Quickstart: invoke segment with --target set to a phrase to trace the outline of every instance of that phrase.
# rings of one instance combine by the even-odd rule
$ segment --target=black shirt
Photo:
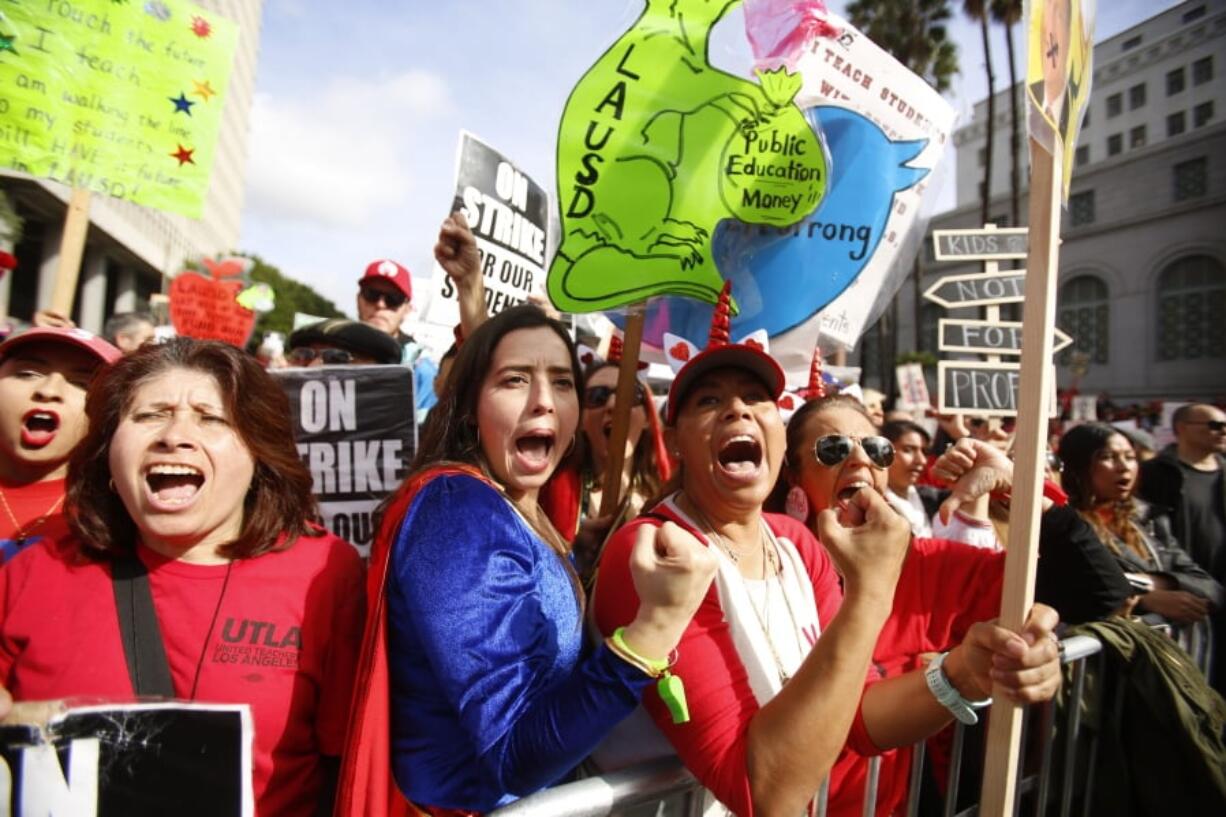
[[[1182,473],[1182,512],[1185,523],[1183,546],[1203,568],[1220,581],[1226,574],[1226,510],[1224,506],[1223,469],[1212,471],[1201,471],[1181,461],[1179,465]]]

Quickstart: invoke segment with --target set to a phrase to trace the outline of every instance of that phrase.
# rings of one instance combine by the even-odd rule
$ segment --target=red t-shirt
[[[251,704],[255,730],[253,768],[257,815],[264,817],[313,815],[320,786],[320,757],[341,754],[365,608],[362,565],[356,551],[342,540],[327,534],[298,540],[291,548],[224,565],[200,565],[171,560],[141,547],[177,697],[204,702]],[[25,550],[0,568],[0,680],[16,700],[54,699],[72,696],[118,701],[131,700],[133,693],[122,646],[108,564],[69,562],[70,547],[42,544]]]
[[[1004,551],[990,551],[953,541],[936,539],[913,539],[896,588],[892,611],[880,634],[874,652],[874,664],[883,677],[894,677],[921,667],[920,654],[947,650],[960,643],[973,623],[995,618],[999,612],[1003,577]],[[865,757],[845,748],[831,771],[827,814],[831,817],[857,817],[861,814],[868,762]],[[911,749],[907,747],[882,753],[876,815],[889,815],[906,797],[909,781]]]
[[[740,664],[714,582],[678,645],[674,673],[683,679],[691,720],[683,725],[674,725],[653,684],[644,694],[643,704],[688,769],[733,812],[744,817],[752,817],[753,807],[747,768],[748,726],[759,707],[742,664]],[[596,624],[605,636],[634,620],[639,603],[630,573],[629,559],[640,524],[662,525],[661,519],[642,517],[619,530],[609,542],[602,557],[593,605]],[[802,524],[786,516],[765,513],[764,518],[776,536],[790,540],[801,557],[814,590],[819,624],[824,628],[832,621],[842,601],[841,587],[831,559]],[[858,712],[848,738],[848,745],[866,754],[876,753]],[[664,503],[653,510],[688,528],[685,520],[672,514]]]
[[[8,511],[0,507],[0,565],[22,550],[42,540],[65,541],[70,535],[66,519],[63,514],[63,500],[65,492],[65,480],[61,478],[22,484],[13,484],[0,480],[0,486]],[[24,534],[21,540],[17,538],[19,530]],[[46,517],[43,522],[34,524],[41,517]],[[17,522],[15,526],[13,516]]]

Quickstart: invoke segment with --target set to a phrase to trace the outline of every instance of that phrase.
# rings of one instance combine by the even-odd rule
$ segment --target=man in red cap
[[[119,350],[101,338],[78,328],[37,327],[12,336],[0,344],[0,563],[8,560],[23,548],[44,538],[60,539],[69,535],[62,515],[68,456],[86,432],[85,391],[98,370],[122,356]]]

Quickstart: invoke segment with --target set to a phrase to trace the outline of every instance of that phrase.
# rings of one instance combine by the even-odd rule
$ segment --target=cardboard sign
[[[242,272],[249,259],[226,259],[216,262],[205,258],[203,262],[208,274],[204,275],[191,271],[180,272],[172,281],[169,290],[169,310],[172,324],[178,334],[200,339],[221,340],[243,349],[253,332],[257,314],[238,303],[238,296],[243,291]]]
[[[289,399],[298,451],[312,473],[315,494],[319,500],[325,528],[354,545],[366,557],[378,525],[375,512],[381,501],[398,487],[416,450],[412,369],[401,365],[337,366],[275,370]]]
[[[896,366],[896,377],[898,385],[899,403],[911,407],[926,407],[931,405],[930,397],[922,366],[918,362]]]
[[[971,229],[947,230],[933,230],[935,259],[941,261],[1025,259],[1028,251],[1028,228],[1002,228],[993,230]]]
[[[661,295],[680,295],[715,304],[724,283],[712,246],[717,226],[726,219],[779,228],[794,224],[812,213],[827,192],[827,157],[813,126],[793,100],[802,85],[801,77],[785,68],[758,72],[759,83],[726,73],[708,62],[710,32],[731,4],[704,0],[673,0],[668,3],[646,3],[643,12],[592,65],[572,88],[558,127],[557,173],[561,242],[548,274],[548,293],[554,304],[563,312],[588,312],[619,307]]]
[[[76,707],[51,719],[44,729],[21,725],[0,726],[0,814],[48,817],[163,817],[251,817],[254,813],[252,774],[253,725],[248,705],[219,705],[173,702]]]
[[[1026,85],[1029,134],[1054,155],[1056,146],[1060,146],[1063,160],[1059,168],[1062,200],[1067,201],[1072,172],[1075,146],[1090,97],[1093,73],[1093,41],[1096,12],[1096,0],[1043,0],[1029,3]]]
[[[969,414],[983,416],[1016,416],[1018,404],[1018,386],[1021,367],[1019,363],[998,363],[975,361],[939,361],[938,366],[938,411],[947,414]],[[1055,416],[1056,410],[1053,398],[1049,411],[1049,416]]]
[[[74,0],[70,2],[6,3],[0,30],[0,89],[0,165],[82,189],[197,218],[202,214],[238,33],[235,23],[184,0],[120,3],[109,0]]]
[[[922,294],[925,298],[948,309],[976,306],[987,306],[1024,301],[1023,289],[1026,271],[1013,271],[996,273],[978,273],[944,276],[939,279]]]
[[[985,354],[990,355],[1020,355],[1022,342],[1022,322],[951,319],[939,319],[938,343],[941,351]],[[1071,337],[1058,328],[1054,328],[1054,352],[1059,352],[1073,342]]]
[[[481,258],[487,313],[491,315],[525,302],[530,294],[543,291],[550,211],[548,195],[544,189],[503,155],[470,133],[461,131],[457,155],[455,209],[461,210],[473,231]],[[459,322],[457,292],[445,271],[436,262],[431,285],[431,296],[422,320],[450,328]]]

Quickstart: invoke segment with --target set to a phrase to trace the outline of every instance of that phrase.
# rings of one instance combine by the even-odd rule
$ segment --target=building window
[[[1211,55],[1195,61],[1192,64],[1192,81],[1193,85],[1199,85],[1207,83],[1211,81],[1213,77],[1213,59]]]
[[[1146,143],[1147,130],[1145,125],[1140,125],[1131,129],[1129,133],[1129,145],[1130,149],[1144,147]]]
[[[1109,136],[1107,142],[1107,148],[1108,156],[1115,156],[1122,152],[1123,143],[1122,140],[1122,134],[1114,134]]]
[[[1122,96],[1119,92],[1111,95],[1107,99],[1107,118],[1113,118],[1119,115],[1122,111]]]
[[[1198,128],[1206,124],[1212,120],[1214,115],[1214,110],[1213,101],[1209,100],[1194,107],[1193,112],[1193,127]]]
[[[1075,155],[1075,166],[1080,167],[1089,163],[1089,145],[1081,145],[1076,148]]]
[[[1129,102],[1130,110],[1135,110],[1145,105],[1146,101],[1146,84],[1142,83],[1129,88]]]
[[[1207,157],[1199,157],[1175,164],[1173,170],[1174,192],[1174,200],[1178,202],[1204,196],[1208,193],[1207,175]]]
[[[1166,78],[1166,92],[1168,96],[1172,96],[1181,92],[1185,89],[1185,75],[1184,68],[1180,67],[1167,73]]]
[[[1182,134],[1186,129],[1185,112],[1180,111],[1175,113],[1168,115],[1166,119],[1166,131],[1168,138]]]
[[[1072,227],[1076,227],[1091,224],[1095,221],[1095,196],[1092,190],[1072,194],[1069,199],[1070,221]]]
[[[1163,270],[1157,282],[1157,356],[1159,360],[1196,360],[1210,358],[1226,358],[1226,323],[1221,316],[1226,313],[1226,267],[1217,259],[1204,255],[1192,255],[1178,259]]]
[[[1092,363],[1105,364],[1109,361],[1109,291],[1105,282],[1097,276],[1090,274],[1080,274],[1071,278],[1061,287],[1058,302],[1058,325],[1074,339],[1074,343],[1059,354],[1061,365],[1070,365],[1073,352],[1082,352],[1089,355]]]
[[[1122,51],[1127,51],[1139,46],[1142,42],[1142,37],[1138,35],[1125,41],[1122,45]]]
[[[1184,13],[1182,17],[1182,23],[1187,24],[1201,18],[1205,15],[1206,8],[1203,4],[1194,8]]]

